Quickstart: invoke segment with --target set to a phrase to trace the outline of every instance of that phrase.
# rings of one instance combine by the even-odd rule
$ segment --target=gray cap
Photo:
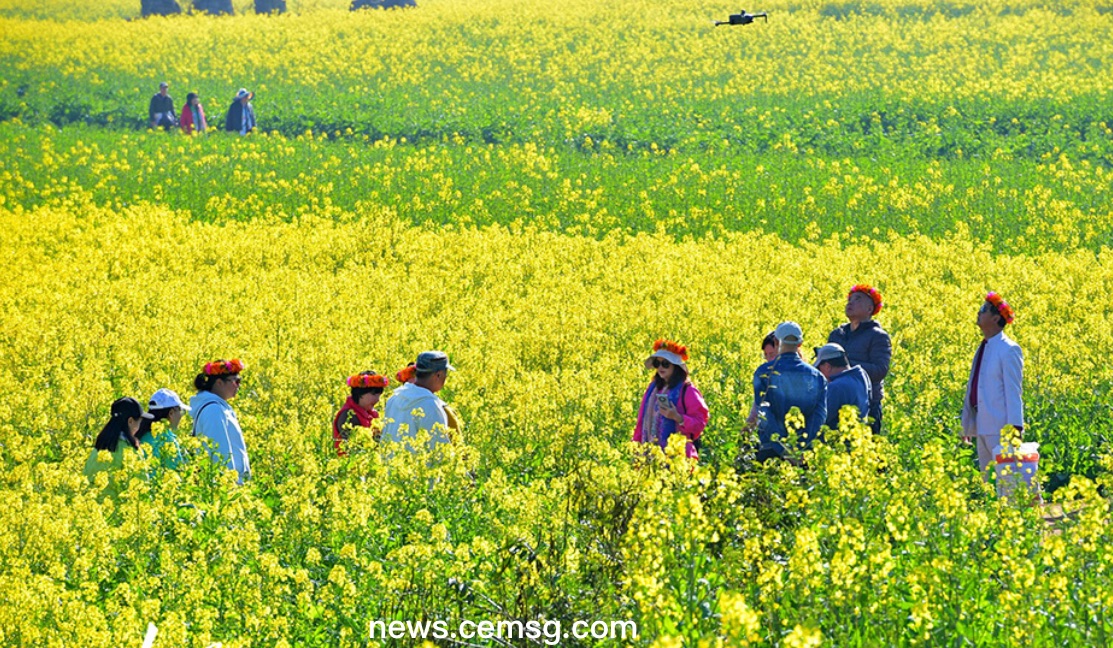
[[[773,333],[780,342],[792,345],[800,345],[803,341],[803,333],[801,327],[796,322],[790,321],[785,321],[778,325]]]
[[[845,349],[840,345],[836,343],[828,343],[816,349],[816,354],[815,367],[823,362],[844,357],[846,353]]]
[[[162,81],[159,85],[160,88],[168,88],[169,86],[168,82]]]
[[[434,351],[421,352],[416,359],[416,370],[423,373],[428,372],[434,372],[442,370],[456,370],[449,362],[447,354],[441,351]]]

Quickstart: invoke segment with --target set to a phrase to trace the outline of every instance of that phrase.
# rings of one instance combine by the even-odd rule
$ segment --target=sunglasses
[[[654,368],[668,368],[672,366],[672,363],[667,360],[654,358],[651,362],[651,366]]]

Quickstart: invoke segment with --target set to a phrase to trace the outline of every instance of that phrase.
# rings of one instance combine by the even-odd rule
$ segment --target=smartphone
[[[669,402],[667,394],[657,394],[656,396],[658,403],[658,408],[664,407],[669,407]]]

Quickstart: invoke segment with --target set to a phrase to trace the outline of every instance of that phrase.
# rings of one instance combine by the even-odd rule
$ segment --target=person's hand
[[[659,403],[658,408],[660,412],[664,417],[679,423],[683,422],[683,418],[679,413],[677,409],[670,403]]]
[[[751,430],[755,428],[758,421],[758,417],[756,413],[747,418],[745,423],[744,430]]]

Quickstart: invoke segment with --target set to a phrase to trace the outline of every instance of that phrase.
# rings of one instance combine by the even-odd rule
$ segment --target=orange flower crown
[[[998,293],[990,291],[986,296],[984,300],[995,306],[1001,317],[1005,319],[1006,323],[1012,323],[1015,318],[1015,313],[1010,305]]]
[[[653,348],[654,352],[664,349],[679,356],[684,362],[688,362],[688,351],[686,346],[683,346],[676,342],[664,339],[659,339],[654,342]]]
[[[882,310],[883,302],[881,293],[873,286],[866,284],[857,284],[852,286],[847,296],[848,298],[856,292],[861,292],[866,294],[870,297],[874,304],[872,315],[876,315]]]
[[[414,363],[410,363],[409,365],[397,372],[395,376],[399,383],[404,384],[409,382],[415,378],[416,372],[416,367]]]
[[[243,371],[244,367],[244,363],[238,359],[230,360],[219,360],[207,363],[204,367],[203,371],[206,376],[217,376],[237,374]]]
[[[375,374],[370,375],[366,374],[358,374],[349,377],[347,380],[347,386],[354,388],[384,388],[388,386],[389,380],[388,376]]]

